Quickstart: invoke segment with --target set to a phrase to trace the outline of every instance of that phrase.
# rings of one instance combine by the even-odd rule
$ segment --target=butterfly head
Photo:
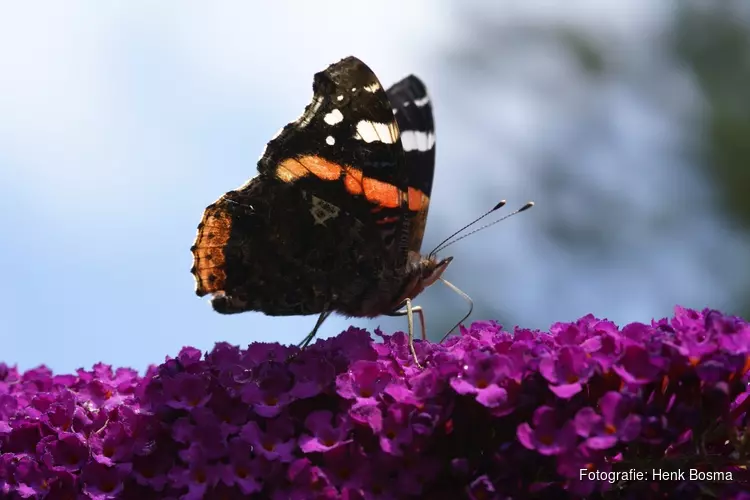
[[[408,269],[409,281],[403,295],[402,301],[408,298],[412,299],[434,283],[439,280],[454,257],[448,257],[440,259],[434,255],[423,256],[412,252]]]

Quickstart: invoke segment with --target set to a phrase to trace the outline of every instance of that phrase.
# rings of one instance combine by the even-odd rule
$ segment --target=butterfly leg
[[[470,316],[473,310],[474,305],[473,301],[470,296],[451,283],[441,277],[440,279],[443,283],[460,296],[466,300],[469,305],[469,310],[465,316],[452,328],[444,335],[440,341],[441,343],[457,328]]]
[[[416,365],[420,368],[422,367],[418,360],[414,345],[414,337],[413,332],[414,328],[413,313],[416,312],[420,318],[422,340],[426,340],[426,335],[423,311],[421,306],[412,306],[411,299],[407,298],[405,301],[405,308],[388,314],[388,316],[393,316],[395,317],[407,315],[408,326],[409,348]]]
[[[317,331],[323,323],[332,312],[333,311],[323,311],[320,315],[312,331],[307,336],[298,346],[302,349],[306,348],[316,335]]]
[[[411,312],[418,314],[420,320],[421,330],[421,340],[427,340],[423,310],[421,306],[411,306]],[[387,316],[396,317],[409,316],[410,313],[407,306],[405,301],[403,309],[395,311],[391,313],[387,314]]]

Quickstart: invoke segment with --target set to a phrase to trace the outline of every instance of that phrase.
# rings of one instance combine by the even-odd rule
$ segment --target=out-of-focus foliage
[[[698,145],[699,165],[714,183],[717,191],[717,200],[731,222],[740,225],[743,231],[750,233],[750,11],[746,1],[723,1],[707,4],[689,3],[682,6],[676,18],[673,41],[675,53],[693,72],[700,86],[708,107],[703,126],[703,143]],[[750,286],[746,291],[740,306],[745,312],[750,311]]]

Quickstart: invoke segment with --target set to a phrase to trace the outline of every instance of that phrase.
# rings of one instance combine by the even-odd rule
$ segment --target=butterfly
[[[372,70],[356,57],[346,57],[314,75],[312,99],[300,117],[284,126],[268,143],[257,164],[258,175],[240,187],[227,193],[205,209],[192,250],[197,296],[211,295],[212,308],[223,315],[256,310],[272,316],[319,314],[315,327],[299,346],[307,347],[326,318],[334,312],[348,317],[407,316],[409,321],[409,346],[416,365],[420,365],[413,344],[413,313],[420,315],[422,338],[426,339],[423,311],[411,302],[426,288],[441,278],[453,257],[437,258],[436,252],[420,253],[427,220],[435,165],[435,135],[432,105],[423,81],[411,74],[385,90]]]

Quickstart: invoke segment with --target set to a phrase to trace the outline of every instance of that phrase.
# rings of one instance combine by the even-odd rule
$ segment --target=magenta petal
[[[551,385],[549,387],[551,391],[559,397],[563,399],[568,399],[580,392],[583,386],[579,383],[575,383],[573,384],[568,384],[555,386]]]
[[[252,476],[247,476],[240,478],[236,478],[234,482],[239,488],[244,495],[249,495],[253,493],[261,491],[262,487],[262,483]]]
[[[465,395],[466,394],[473,394],[477,392],[477,388],[462,378],[451,378],[450,383],[451,387],[459,394]]]
[[[309,414],[305,420],[305,427],[312,432],[319,432],[325,430],[331,429],[332,425],[333,413],[327,410],[318,410]]]
[[[350,418],[356,422],[370,426],[374,432],[379,432],[382,428],[383,415],[381,411],[376,404],[368,403],[363,404],[355,404],[349,411]]]
[[[347,373],[342,373],[336,377],[335,386],[336,384],[336,391],[338,394],[340,396],[347,399],[354,399],[358,396],[355,393],[354,388],[352,384],[352,376]]]
[[[531,427],[528,423],[521,423],[517,428],[517,436],[520,443],[525,447],[530,450],[534,450],[535,448],[533,437],[533,431]]]
[[[575,427],[578,435],[582,437],[588,437],[592,432],[595,426],[599,425],[602,421],[602,417],[596,413],[594,409],[590,407],[585,407],[577,412],[574,421]]]
[[[494,408],[501,405],[507,401],[507,392],[505,389],[501,388],[494,384],[492,384],[486,388],[478,391],[476,398],[477,402],[488,408]]]
[[[555,359],[549,356],[542,359],[539,364],[539,371],[546,380],[551,383],[557,383],[557,375],[555,371]]]
[[[300,449],[305,453],[322,452],[330,450],[333,447],[326,446],[319,438],[312,436],[308,435],[304,435],[300,437],[299,442]]]
[[[636,415],[628,415],[620,425],[620,439],[627,442],[635,439],[639,436],[641,429],[641,420],[640,416]]]
[[[396,402],[410,404],[415,406],[419,404],[420,400],[416,397],[414,393],[405,386],[404,383],[398,383],[394,382],[387,386],[384,392],[390,396],[393,397]]]
[[[613,447],[617,442],[617,438],[614,436],[599,436],[597,437],[592,437],[586,440],[586,445],[590,448],[596,450],[607,449]]]
[[[297,444],[295,439],[291,439],[291,440],[283,442],[277,444],[274,450],[276,458],[282,462],[289,462],[294,459],[293,454],[294,449],[296,448]]]
[[[586,352],[590,353],[598,351],[602,346],[602,342],[601,337],[597,336],[588,339],[581,344],[582,349]]]

